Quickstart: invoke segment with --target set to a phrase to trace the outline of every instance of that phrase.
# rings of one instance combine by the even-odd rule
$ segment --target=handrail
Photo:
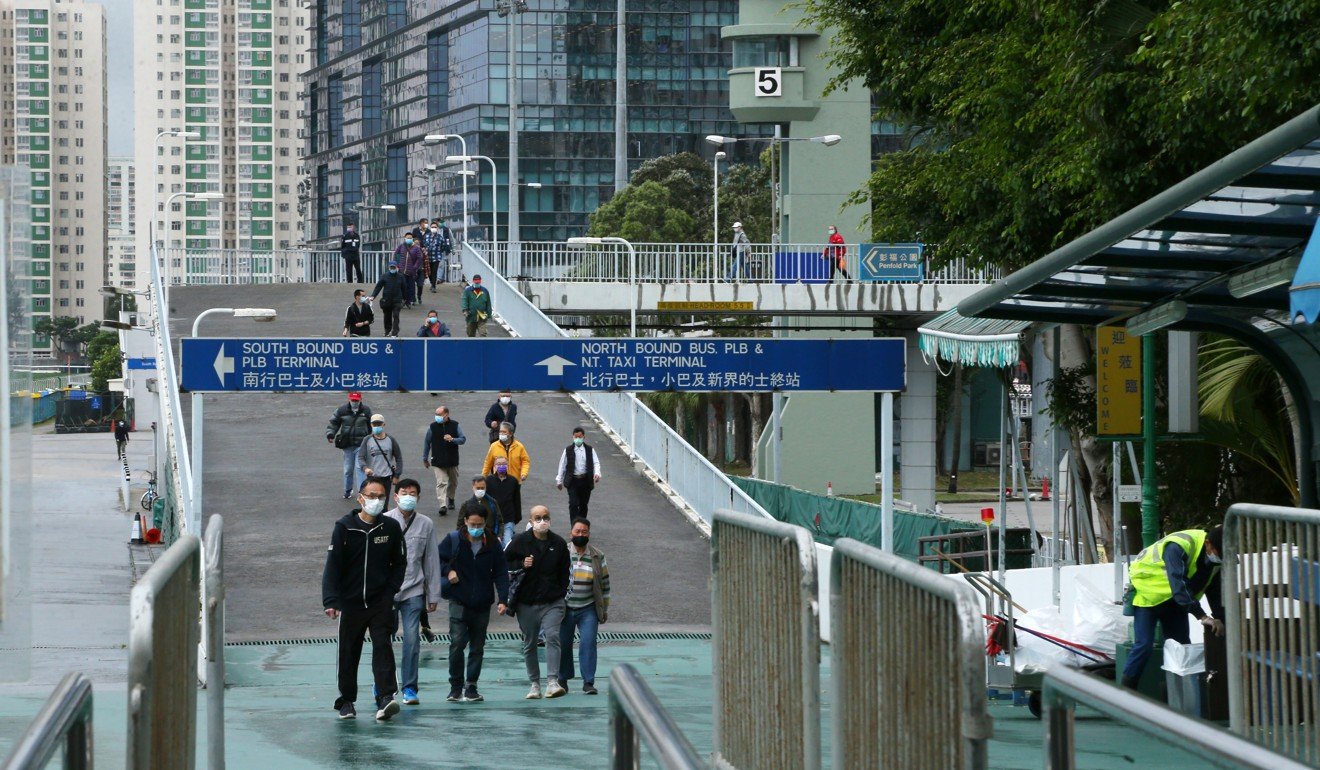
[[[1074,712],[1077,705],[1086,706],[1159,740],[1221,767],[1254,770],[1301,770],[1307,766],[1226,731],[1213,724],[1178,713],[1157,702],[1078,670],[1055,665],[1045,674],[1042,698],[1045,723],[1045,751],[1048,767],[1052,770],[1072,770],[1076,767],[1075,754],[1076,743],[1073,728]]]
[[[91,681],[79,672],[67,673],[16,743],[3,763],[3,770],[34,770],[44,767],[63,746],[65,770],[89,770],[93,765],[92,747],[93,689]]]
[[[224,634],[225,588],[223,566],[223,520],[221,515],[212,515],[208,520],[203,539],[203,560],[202,611],[205,664],[205,685],[207,689],[207,718],[208,770],[223,770],[225,766],[225,677]]]
[[[198,534],[200,527],[200,511],[192,496],[193,491],[191,460],[180,408],[179,384],[169,324],[168,296],[165,292],[159,265],[158,251],[153,244],[151,251],[150,269],[153,334],[159,366],[159,389],[160,426],[165,429],[166,457],[157,465],[169,468],[172,472],[163,477],[158,472],[158,479],[162,485],[169,482],[180,521],[168,522],[165,534],[167,544],[173,538],[186,534]]]
[[[610,676],[609,700],[611,745],[610,750],[610,767],[614,770],[636,770],[642,766],[639,739],[645,743],[658,765],[666,770],[704,770],[707,766],[676,723],[633,667],[627,663],[614,668]]]

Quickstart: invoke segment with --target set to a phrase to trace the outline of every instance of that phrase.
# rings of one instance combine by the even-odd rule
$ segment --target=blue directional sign
[[[127,368],[130,370],[153,370],[157,368],[156,360],[154,357],[148,358],[127,358]]]
[[[923,245],[918,243],[898,244],[869,244],[865,243],[860,245],[859,280],[879,282],[896,281],[910,282],[923,280],[924,275]]]
[[[740,392],[803,391],[902,391],[905,387],[906,340],[899,338],[837,339],[684,338],[618,339],[592,338],[500,339],[184,338],[182,344],[182,390],[200,392],[440,391],[521,390],[562,391],[717,391]]]

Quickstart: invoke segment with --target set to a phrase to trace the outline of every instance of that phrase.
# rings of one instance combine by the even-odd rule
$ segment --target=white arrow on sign
[[[224,346],[222,343],[214,363],[214,367],[220,382],[221,387],[225,387],[225,375],[234,373],[235,369],[235,358],[225,356]]]
[[[573,362],[557,355],[555,355],[534,364],[536,366],[545,366],[549,376],[563,376],[565,366],[577,366]]]

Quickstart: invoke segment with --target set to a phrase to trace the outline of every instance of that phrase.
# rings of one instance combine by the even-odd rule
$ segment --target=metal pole
[[[191,492],[196,513],[200,517],[202,493],[202,480],[203,444],[202,438],[203,422],[203,398],[201,393],[193,392],[191,396],[192,412],[191,416],[192,428],[192,487]]]
[[[206,661],[208,770],[225,770],[225,747],[224,720],[225,702],[224,624],[225,590],[223,575],[223,526],[221,516],[216,515],[211,518],[206,534],[204,569],[203,573],[206,601],[203,611],[206,622]]]
[[[893,392],[884,392],[882,396],[881,413],[881,434],[882,518],[882,550],[887,553],[893,553],[894,545],[893,485],[892,481],[893,465]]]
[[[1110,550],[1110,559],[1113,566],[1113,573],[1115,600],[1121,600],[1123,585],[1123,572],[1119,547],[1121,527],[1121,511],[1120,492],[1122,471],[1121,458],[1121,442],[1115,441],[1112,445],[1111,461],[1112,528]]]
[[[513,259],[512,244],[520,240],[520,221],[518,181],[520,177],[519,168],[518,91],[519,83],[518,74],[521,30],[521,26],[518,22],[518,12],[511,9],[508,19],[509,49],[510,63],[509,67],[508,120],[508,197],[507,208],[508,231],[506,240],[511,250],[508,258]],[[519,271],[514,263],[510,262],[506,267],[506,275],[510,277],[517,275]]]
[[[627,184],[628,175],[627,166],[627,87],[626,12],[626,0],[617,0],[616,13],[616,33],[615,124],[615,157],[614,182],[616,194],[622,191]]]
[[[771,237],[772,251],[771,260],[774,260],[773,250],[778,244],[780,240],[780,225],[779,216],[781,187],[778,172],[778,156],[781,143],[781,125],[777,122],[774,126],[774,134],[771,143],[771,161],[772,206]]]
[[[1006,539],[1007,499],[1005,494],[1006,468],[1005,438],[1007,434],[1008,406],[1009,393],[1007,383],[1001,380],[1002,396],[1000,400],[1001,413],[999,430],[1000,444],[998,487],[999,509],[998,578],[1002,583],[1005,579],[1006,565]]]
[[[772,394],[772,408],[771,421],[772,429],[771,442],[773,467],[772,472],[772,480],[777,484],[782,483],[782,413],[784,406],[784,398],[781,390],[775,390]],[[776,338],[783,338],[783,316],[777,316],[773,321],[775,329],[773,333]]]
[[[1058,446],[1060,434],[1059,427],[1051,422],[1051,474],[1053,474],[1054,486],[1052,493],[1052,535],[1053,540],[1051,577],[1052,581],[1052,602],[1055,607],[1060,606],[1061,588],[1060,551],[1061,547],[1060,526],[1060,491],[1058,470],[1061,460]],[[1052,362],[1056,373],[1060,368],[1060,330],[1056,327],[1051,334],[1053,351]]]
[[[718,270],[719,237],[719,160],[718,152],[713,162],[713,216],[712,265],[713,269]]]
[[[434,219],[433,192],[434,171],[430,169],[426,169],[427,183],[427,216]]]
[[[1142,495],[1142,533],[1143,547],[1150,547],[1160,538],[1160,526],[1157,495],[1158,491],[1156,465],[1155,368],[1156,348],[1154,334],[1142,335],[1142,424],[1143,446]]]

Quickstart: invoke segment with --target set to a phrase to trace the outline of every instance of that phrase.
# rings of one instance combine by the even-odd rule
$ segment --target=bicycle
[[[159,496],[157,486],[156,474],[147,469],[148,481],[148,485],[147,490],[142,497],[140,503],[141,507],[148,512],[152,511],[153,505],[155,501]]]

